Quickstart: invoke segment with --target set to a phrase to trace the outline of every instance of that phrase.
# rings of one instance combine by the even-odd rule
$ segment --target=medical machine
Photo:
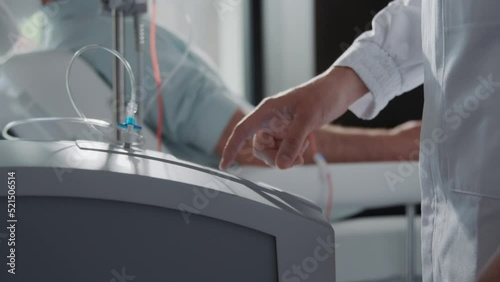
[[[320,209],[309,201],[268,186],[264,187],[228,174],[182,161],[158,152],[119,148],[109,144],[87,141],[33,142],[29,141],[0,141],[0,172],[5,187],[0,190],[0,221],[14,228],[0,231],[10,233],[6,236],[16,242],[12,253],[2,242],[0,281],[132,281],[131,277],[139,281],[310,281],[314,282],[335,281],[335,246],[333,229],[325,219]],[[11,263],[17,274],[11,275],[5,270],[7,263]]]

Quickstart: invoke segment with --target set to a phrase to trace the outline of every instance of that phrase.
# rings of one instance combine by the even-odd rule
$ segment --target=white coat
[[[334,65],[352,67],[367,85],[371,92],[352,105],[351,110],[361,118],[373,118],[393,98],[425,82],[425,102],[421,142],[420,163],[422,190],[422,238],[423,282],[449,282],[474,281],[491,256],[497,251],[500,241],[500,0],[400,0],[393,2],[375,17],[373,30],[362,35]]]

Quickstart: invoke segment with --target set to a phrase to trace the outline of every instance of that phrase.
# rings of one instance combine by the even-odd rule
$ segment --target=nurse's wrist
[[[369,92],[367,87],[353,69],[346,67],[332,67],[319,77],[318,82],[319,92],[324,96],[320,99],[324,105],[330,107],[331,109],[330,117],[332,121],[347,111],[352,104]]]
[[[334,95],[335,94],[340,96],[341,101],[345,103],[345,107],[347,108],[353,104],[356,101],[370,91],[365,84],[354,70],[348,67],[336,67],[332,67],[328,72],[328,76],[332,87],[335,91]]]

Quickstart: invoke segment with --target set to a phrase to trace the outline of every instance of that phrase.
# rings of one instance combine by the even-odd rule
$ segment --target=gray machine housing
[[[108,144],[85,141],[38,142],[20,141],[0,141],[0,176],[7,180],[8,171],[16,172],[16,275],[7,274],[6,269],[0,269],[0,281],[229,281],[309,281],[314,282],[335,281],[334,231],[324,218],[320,209],[308,201],[274,188],[257,184],[225,173],[178,160],[172,156],[157,152],[137,150],[126,151]],[[7,224],[7,188],[0,190],[0,225]],[[0,241],[1,252],[0,265],[6,267],[7,247]]]

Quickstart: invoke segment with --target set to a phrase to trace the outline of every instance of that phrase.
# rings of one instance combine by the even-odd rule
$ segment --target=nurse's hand
[[[253,112],[242,120],[235,128],[225,147],[220,167],[223,171],[228,168],[237,157],[245,141],[253,137],[253,146],[255,155],[270,165],[276,166],[282,169],[286,169],[303,162],[303,154],[308,145],[307,138],[313,131],[334,120],[346,112],[349,106],[368,92],[367,87],[351,68],[335,67],[305,84],[273,97],[265,99]]]

